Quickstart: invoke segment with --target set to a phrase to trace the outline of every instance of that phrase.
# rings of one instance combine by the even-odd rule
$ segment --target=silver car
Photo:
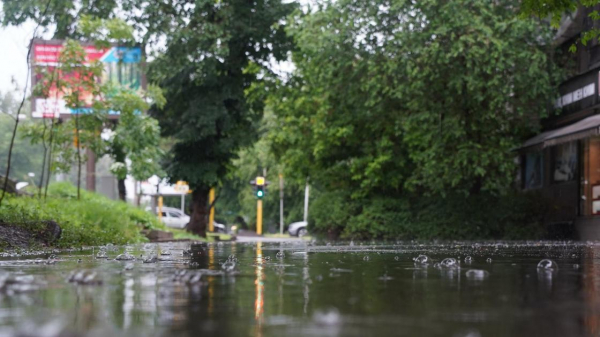
[[[288,227],[288,231],[291,236],[296,236],[301,237],[305,236],[308,232],[307,231],[307,227],[308,223],[304,221],[299,221],[301,222],[297,222],[291,223]]]

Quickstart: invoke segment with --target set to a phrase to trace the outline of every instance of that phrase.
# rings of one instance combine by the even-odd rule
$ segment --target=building
[[[591,9],[581,8],[569,17],[564,19],[555,39],[556,44],[566,57],[566,61],[563,65],[569,73],[568,79],[559,86],[560,97],[554,102],[554,107],[561,112],[542,121],[543,132],[528,140],[520,147],[521,177],[520,182],[523,189],[530,191],[536,190],[548,202],[549,208],[545,218],[545,223],[549,231],[562,236],[583,239],[600,239],[600,51],[600,45],[597,40],[591,41],[585,46],[578,44],[576,53],[568,52],[569,47],[577,42],[582,33],[599,24],[588,17]]]

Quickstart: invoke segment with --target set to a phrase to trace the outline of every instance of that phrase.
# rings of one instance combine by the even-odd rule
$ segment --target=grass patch
[[[185,231],[187,230],[166,227],[165,231],[172,232],[173,234],[174,239],[187,239],[197,241],[206,241],[208,240],[204,238],[195,234]]]
[[[60,239],[55,245],[60,248],[94,245],[100,245],[110,243],[118,245],[148,241],[140,232],[143,228],[161,230],[168,229],[152,214],[121,201],[112,200],[99,194],[81,190],[81,199],[77,201],[77,190],[72,184],[64,183],[54,183],[49,186],[48,199],[45,201],[36,197],[19,197],[12,195],[8,195],[0,208],[0,221],[5,223],[24,227],[32,226],[46,220],[56,221],[62,227],[62,234]]]

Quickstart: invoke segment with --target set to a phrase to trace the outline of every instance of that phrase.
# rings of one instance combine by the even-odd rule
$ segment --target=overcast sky
[[[12,83],[14,78],[21,87],[24,86],[27,75],[27,68],[26,57],[28,49],[28,44],[32,36],[34,28],[34,24],[26,24],[19,27],[5,27],[0,28],[0,91],[5,92],[11,90],[16,86]]]

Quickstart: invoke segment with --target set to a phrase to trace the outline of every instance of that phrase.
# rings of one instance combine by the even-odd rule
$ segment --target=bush
[[[316,232],[338,233],[342,238],[365,239],[377,238],[383,239],[539,239],[544,235],[542,220],[544,211],[540,196],[514,192],[504,196],[498,196],[482,193],[476,196],[452,195],[441,198],[421,196],[403,197],[379,197],[359,199],[352,199],[349,194],[339,191],[320,194],[311,206],[311,231]]]
[[[119,244],[124,244],[145,241],[145,237],[140,234],[142,228],[164,229],[153,214],[137,208],[120,201],[115,201],[98,194],[85,191],[81,191],[81,201],[76,198],[77,193],[76,188],[69,183],[55,183],[50,185],[48,197],[46,201],[31,197],[16,197],[11,195],[6,198],[0,210],[0,221],[13,225],[28,226],[47,220],[54,220],[62,227],[62,235],[57,244],[60,247],[68,247],[86,245],[99,245],[108,243]]]

